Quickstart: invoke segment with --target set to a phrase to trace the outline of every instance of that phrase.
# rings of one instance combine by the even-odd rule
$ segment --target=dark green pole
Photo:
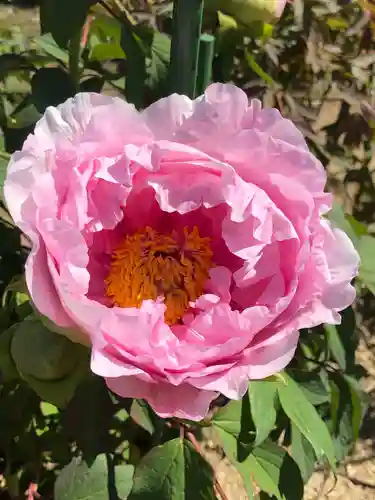
[[[183,94],[194,99],[197,74],[199,48],[202,24],[203,14],[204,0],[175,0],[173,14],[173,31],[171,51],[170,78],[170,93],[176,93]]]
[[[209,34],[202,34],[200,39],[200,43],[198,64],[198,68],[195,92],[197,96],[201,95],[204,92],[208,85],[210,85],[212,77],[212,69],[214,56],[215,46],[215,37]]]

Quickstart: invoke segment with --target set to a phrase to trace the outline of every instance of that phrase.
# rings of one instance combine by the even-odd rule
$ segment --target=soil
[[[366,327],[360,326],[361,341],[357,354],[357,360],[366,370],[368,375],[363,381],[363,386],[370,397],[370,407],[361,431],[361,435],[351,454],[341,466],[336,481],[334,477],[325,471],[316,471],[305,488],[305,500],[375,500],[375,346],[375,338]],[[220,483],[228,500],[247,500],[248,498],[239,475],[236,470],[227,459],[223,458],[218,446],[209,435],[205,442],[203,451],[207,459],[215,469],[218,482]],[[0,0],[0,29],[18,27],[29,37],[39,33],[38,14],[36,9],[18,9],[2,4]],[[342,180],[345,174],[340,166],[332,164],[330,173],[332,178],[337,180],[335,195],[345,202],[345,208],[349,207],[354,196],[351,190],[344,192]],[[326,109],[324,114],[329,121],[335,109]]]

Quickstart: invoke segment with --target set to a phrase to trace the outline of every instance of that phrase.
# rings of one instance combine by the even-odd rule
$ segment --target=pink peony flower
[[[339,311],[351,304],[356,294],[350,283],[357,272],[358,256],[347,236],[322,217],[331,207],[331,195],[323,192],[326,176],[323,167],[309,151],[300,132],[275,109],[262,109],[259,101],[248,102],[245,93],[235,86],[218,84],[210,86],[204,95],[194,101],[178,94],[159,100],[141,113],[120,99],[94,94],[80,94],[56,108],[49,108],[25,143],[22,151],[13,154],[5,186],[5,197],[13,219],[33,242],[26,268],[26,280],[33,302],[40,312],[61,328],[74,329],[78,327],[92,346],[91,370],[106,379],[109,388],[121,396],[146,399],[158,414],[198,420],[206,416],[211,402],[221,393],[232,399],[240,399],[247,390],[248,380],[265,378],[284,368],[293,357],[298,340],[298,330],[323,323],[340,323]]]

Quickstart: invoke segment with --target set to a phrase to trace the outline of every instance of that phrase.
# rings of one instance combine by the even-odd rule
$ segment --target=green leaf
[[[353,245],[357,247],[359,243],[359,239],[355,231],[352,226],[348,220],[342,207],[338,202],[334,202],[331,210],[326,216],[332,224],[333,224],[337,227],[343,230],[352,241]]]
[[[135,105],[138,109],[143,107],[144,100],[145,82],[147,77],[146,66],[146,55],[145,48],[131,25],[123,25],[121,33],[121,46],[127,58],[127,69],[125,95],[127,101]]]
[[[37,319],[31,315],[18,324],[11,341],[10,352],[16,366],[21,376],[34,391],[43,399],[61,408],[65,406],[73,396],[76,388],[84,376],[88,373],[89,365],[89,350],[82,345],[73,343],[63,336],[50,331]]]
[[[219,29],[221,32],[229,30],[236,30],[239,28],[237,20],[235,19],[231,16],[223,13],[224,12],[218,11],[217,13],[218,17],[218,21]]]
[[[29,375],[41,381],[53,381],[60,380],[74,371],[81,360],[83,356],[87,356],[87,349],[81,345],[73,343],[65,337],[50,331],[37,319],[32,314],[18,325],[14,332],[13,338],[11,344],[11,354],[19,372],[25,375]]]
[[[124,440],[125,434],[125,422],[129,416],[125,410],[118,410],[112,399],[108,389],[103,378],[90,374],[86,379],[82,381],[76,389],[74,396],[67,407],[64,411],[63,423],[64,427],[83,453],[85,458],[92,458],[101,453],[112,451],[118,446],[120,440]],[[122,429],[121,437],[116,437],[116,432],[112,433],[110,429],[119,428],[120,425]],[[100,410],[98,410],[98,402],[100,402]],[[120,419],[122,412],[124,418]]]
[[[13,53],[8,53],[0,55],[0,80],[4,79],[9,73],[16,71],[24,70],[29,71],[34,69],[34,66],[30,62],[27,57],[19,54]]]
[[[94,47],[90,53],[90,61],[96,61],[101,62],[114,59],[124,59],[125,55],[123,50],[120,45],[115,44],[101,43],[103,44],[98,44]]]
[[[335,439],[334,440],[336,455],[339,460],[343,459],[347,454],[355,441],[358,437],[359,432],[367,407],[367,403],[365,394],[360,388],[357,381],[351,377],[337,373],[331,373],[332,388],[331,391],[332,396],[331,405],[331,431]]]
[[[249,384],[249,388],[248,392],[250,401],[251,411],[252,418],[256,428],[256,437],[254,446],[260,445],[268,436],[275,425],[276,419],[275,401],[277,396],[277,383],[268,381],[251,381]]]
[[[58,45],[63,48],[67,47],[70,40],[80,31],[84,24],[90,7],[95,4],[99,0],[42,0],[40,6],[40,18],[42,33],[51,33]]]
[[[31,81],[32,93],[32,99],[34,104],[40,113],[44,113],[48,106],[57,106],[65,101],[75,93],[73,84],[68,73],[60,68],[41,68],[36,72]]]
[[[241,430],[241,423],[242,401],[232,401],[216,412],[212,420],[213,425],[232,435],[236,437],[240,434]]]
[[[12,357],[10,353],[10,348],[14,333],[17,329],[19,325],[14,325],[9,328],[0,334],[0,365],[1,381],[5,382],[18,379],[19,375],[17,368]]]
[[[248,495],[251,500],[254,496],[253,486],[251,478],[251,471],[249,468],[247,460],[240,462],[237,460],[238,446],[238,442],[234,436],[219,426],[215,426],[215,430],[219,440],[221,443],[226,455],[239,472],[241,476]]]
[[[327,423],[330,427],[331,432],[333,436],[335,455],[338,461],[342,460],[349,454],[354,442],[354,435],[352,423],[352,406],[350,394],[346,382],[337,374],[331,374],[332,378],[331,387],[331,419]]]
[[[148,76],[147,83],[152,88],[162,85],[166,80],[170,61],[171,43],[170,37],[163,33],[155,31],[152,36],[152,41],[150,44],[149,60],[146,69]]]
[[[283,377],[286,383],[278,385],[278,393],[281,405],[286,414],[310,443],[313,447],[318,458],[326,456],[332,468],[335,469],[335,461],[333,445],[327,426],[320,418],[316,410],[306,397],[303,391],[293,379],[284,372]]]
[[[150,409],[147,404],[143,401],[133,400],[130,411],[130,415],[133,420],[140,426],[144,429],[151,434],[153,434],[155,430],[150,413]]]
[[[344,347],[339,336],[338,330],[335,325],[326,324],[324,327],[329,348],[331,353],[333,357],[337,362],[339,366],[342,370],[346,370],[346,355]]]
[[[348,385],[350,393],[352,408],[352,424],[353,430],[354,440],[357,440],[359,436],[359,433],[365,411],[363,399],[364,394],[356,380],[348,375],[343,375],[344,379]]]
[[[253,450],[252,454],[248,457],[248,468],[254,479],[261,489],[280,500],[286,499],[289,500],[302,500],[304,490],[301,475],[298,466],[286,451],[274,443],[268,441]]]
[[[297,379],[298,384],[303,391],[308,400],[315,406],[328,402],[330,400],[329,385],[326,375],[324,376],[324,372],[317,374],[313,373],[309,373],[302,377]]]
[[[356,363],[355,356],[359,341],[356,325],[356,318],[352,307],[350,307],[341,312],[341,317],[342,319],[341,324],[336,326],[340,340],[343,345],[345,353],[346,371],[348,372],[352,372],[356,370]]]
[[[82,380],[89,374],[89,359],[85,359],[80,363],[72,373],[60,380],[56,381],[42,381],[29,374],[20,374],[25,381],[38,395],[42,399],[53,404],[59,408],[65,408],[73,397],[77,388]]]
[[[88,47],[92,50],[99,44],[103,44],[107,43],[111,45],[115,45],[119,46],[121,41],[121,25],[118,20],[107,15],[102,15],[95,11],[95,15],[92,19],[90,25],[90,30],[88,43]]]
[[[213,479],[211,467],[193,447],[189,442],[178,439],[174,439],[154,448],[146,455],[142,459],[136,469],[134,477],[134,485],[128,500],[204,500],[214,500]]]
[[[43,35],[36,38],[35,41],[36,46],[42,50],[47,54],[60,61],[67,65],[69,60],[69,55],[67,51],[63,49],[58,46],[50,33],[47,33]]]
[[[80,92],[94,92],[99,93],[101,92],[105,82],[104,78],[96,76],[94,76],[81,81],[80,88]]]
[[[0,189],[3,187],[6,176],[8,164],[9,164],[9,158],[7,158],[8,154],[4,152],[0,152]]]
[[[371,236],[364,235],[360,240],[358,247],[358,251],[361,259],[360,270],[359,274],[358,279],[362,281],[375,296],[375,257],[374,259],[375,251],[375,238]]]
[[[40,409],[43,416],[47,417],[58,414],[59,413],[59,409],[55,406],[47,402],[42,401],[40,404]]]
[[[34,125],[42,116],[35,106],[35,105],[30,102],[29,95],[24,101],[9,117],[7,121],[7,127],[11,129],[20,129]]]
[[[122,465],[114,468],[109,458],[106,455],[102,454],[97,456],[93,463],[89,464],[80,458],[74,458],[60,473],[56,481],[54,489],[54,500],[115,500],[118,498],[125,500],[129,495],[132,485],[132,481],[134,470],[133,465]]]
[[[330,29],[336,31],[336,30],[341,31],[346,31],[349,27],[348,22],[344,19],[340,17],[336,16],[330,16],[326,18],[326,22]]]
[[[301,472],[304,483],[308,481],[314,471],[316,459],[314,451],[311,445],[308,440],[304,437],[298,428],[292,422],[291,429],[291,453],[293,458],[297,464]]]

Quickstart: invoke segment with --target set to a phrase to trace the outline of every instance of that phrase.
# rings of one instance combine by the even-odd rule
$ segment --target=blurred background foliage
[[[368,3],[339,0],[294,0],[276,26],[258,23],[245,24],[223,12],[205,11],[204,30],[216,36],[212,80],[239,84],[250,98],[259,97],[266,106],[276,107],[299,127],[310,147],[328,171],[328,187],[335,195],[335,207],[329,217],[348,233],[363,259],[357,282],[358,298],[354,307],[344,311],[342,326],[324,326],[302,333],[296,357],[284,375],[287,379],[250,384],[249,393],[242,402],[234,402],[216,412],[211,426],[194,429],[195,444],[219,472],[225,463],[224,493],[232,500],[263,490],[262,498],[302,499],[303,486],[318,469],[326,476],[325,464],[318,451],[330,459],[321,429],[314,419],[304,424],[292,401],[300,400],[314,406],[333,436],[335,458],[343,464],[338,473],[349,485],[341,498],[354,497],[349,487],[359,485],[359,498],[375,498],[375,482],[369,471],[375,466],[373,455],[375,368],[374,356],[375,288],[375,37]],[[172,421],[165,424],[143,402],[120,400],[109,393],[101,380],[88,374],[88,350],[64,345],[54,355],[74,360],[67,373],[54,374],[48,382],[30,373],[17,346],[25,337],[18,326],[24,319],[29,340],[35,344],[47,330],[36,326],[21,276],[29,244],[14,227],[0,197],[0,293],[3,301],[0,311],[0,364],[2,376],[0,403],[0,500],[23,498],[34,482],[43,498],[84,498],[68,488],[74,470],[81,482],[96,483],[90,474],[105,481],[118,471],[125,480],[155,443],[166,443],[168,453],[175,453],[173,438],[178,437],[180,424]],[[4,178],[9,155],[20,148],[47,106],[56,105],[79,91],[96,91],[124,97],[141,109],[167,93],[172,11],[171,1],[77,0],[26,0],[15,2],[3,1],[0,10],[0,185]],[[188,447],[181,452],[211,477],[185,498],[212,498],[212,476]],[[355,454],[369,454],[365,471],[348,474],[348,459],[359,436]],[[26,350],[43,375],[49,368],[39,352]],[[118,498],[128,497],[126,480],[117,482]],[[92,465],[88,473],[83,463],[70,462],[80,452]],[[227,461],[234,462],[245,483],[244,487]],[[101,500],[106,496],[92,492],[87,498]],[[131,499],[152,498],[133,491]],[[56,473],[69,464],[55,486]],[[79,59],[74,56],[77,43],[81,47]],[[106,459],[111,452],[111,465]]]

